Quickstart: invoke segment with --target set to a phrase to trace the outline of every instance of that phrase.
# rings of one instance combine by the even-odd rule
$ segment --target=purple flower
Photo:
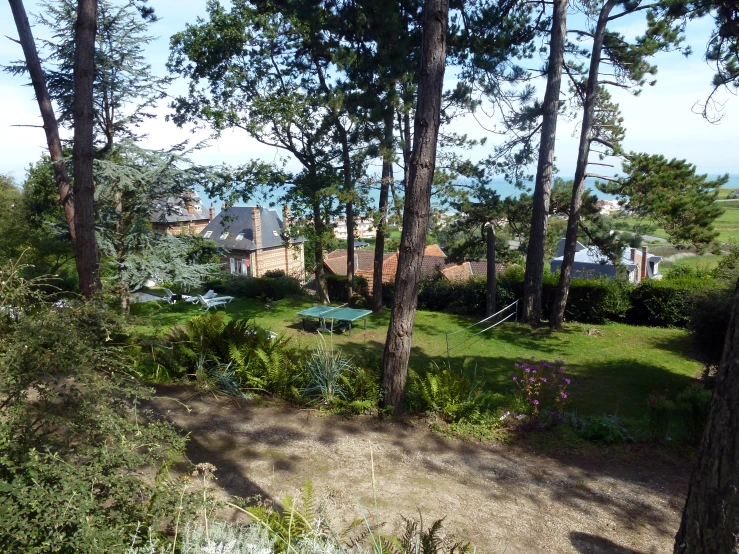
[[[533,369],[532,371],[533,373],[537,373],[537,369]]]
[[[542,376],[541,381],[545,383],[547,382],[547,379],[544,377],[543,378]]]
[[[532,402],[533,405],[538,405],[539,403],[540,402],[536,399],[535,398]]]
[[[525,367],[524,370],[527,374],[528,373],[532,370],[528,367]]]
[[[517,376],[513,375],[512,378],[513,381],[517,381]]]
[[[529,382],[532,382],[532,384],[535,380],[535,378],[531,377],[530,379],[529,377]]]
[[[520,414],[515,417],[517,418],[515,419],[520,420],[526,417],[524,414]]]
[[[514,367],[519,368],[522,366],[518,363],[514,363]]]
[[[561,395],[562,398],[565,399],[569,396],[568,395],[566,392],[562,392]]]
[[[564,367],[560,367],[558,371],[559,373],[563,373],[564,371]]]
[[[569,380],[571,379],[566,378],[565,377],[564,382],[569,385],[571,381]]]

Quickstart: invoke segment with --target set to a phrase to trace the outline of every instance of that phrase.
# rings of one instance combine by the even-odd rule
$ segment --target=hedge
[[[262,277],[256,278],[229,274],[220,279],[206,283],[205,287],[220,293],[242,298],[263,298],[271,300],[279,300],[287,297],[301,295],[302,291],[301,284],[297,279],[290,277]]]
[[[639,325],[687,327],[695,304],[694,300],[706,291],[714,290],[720,286],[714,279],[682,277],[678,279],[648,280],[636,285],[620,279],[572,279],[565,315],[565,320],[599,324],[609,321],[627,322]],[[419,287],[418,308],[433,311],[444,311],[482,317],[485,310],[486,280],[482,278],[461,282],[451,282],[439,276],[422,280]],[[497,277],[497,305],[503,307],[523,296],[524,271],[519,267],[513,267]],[[545,274],[542,293],[542,310],[545,318],[549,315],[550,302],[558,281],[558,274]],[[390,285],[383,285],[383,301],[387,307],[392,305],[394,287]]]
[[[329,297],[332,302],[346,302],[348,295],[348,280],[346,276],[329,274],[326,274],[326,280]],[[355,275],[355,294],[365,298],[369,295],[368,280],[363,276]],[[356,299],[351,302],[354,303]]]

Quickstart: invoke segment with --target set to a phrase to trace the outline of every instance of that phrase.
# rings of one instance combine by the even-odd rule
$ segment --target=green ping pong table
[[[338,307],[326,306],[315,306],[299,312],[296,314],[302,317],[303,330],[305,330],[305,318],[317,318],[319,321],[319,329],[333,333],[334,329],[334,322],[337,321],[348,326],[350,336],[352,329],[352,324],[359,319],[363,319],[365,331],[367,327],[367,316],[373,312],[370,310],[366,310],[350,308],[343,305]],[[327,327],[326,320],[330,320],[330,327]]]

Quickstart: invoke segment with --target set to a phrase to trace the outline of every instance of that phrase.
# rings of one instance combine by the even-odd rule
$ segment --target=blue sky
[[[692,111],[695,104],[705,98],[709,91],[713,72],[701,58],[711,29],[711,20],[692,22],[688,29],[687,40],[695,52],[688,60],[678,53],[660,54],[655,60],[659,68],[656,87],[647,87],[639,97],[634,97],[617,90],[612,93],[621,106],[627,130],[625,145],[627,150],[641,151],[685,159],[697,165],[699,171],[711,174],[728,173],[739,175],[739,99],[725,92],[720,98],[726,101],[725,116],[720,124],[712,125]],[[45,148],[45,138],[41,129],[12,125],[38,125],[40,120],[31,89],[24,86],[26,79],[0,72],[0,173],[8,173],[21,181],[29,163],[36,161]],[[155,73],[164,74],[170,36],[205,13],[205,0],[149,0],[161,19],[152,27],[152,34],[160,37],[149,46],[146,53]],[[205,164],[238,164],[255,157],[273,161],[279,153],[252,140],[243,131],[225,132],[222,137],[194,155],[193,160]],[[165,102],[159,108],[160,118],[146,123],[145,128],[149,135],[146,146],[163,148],[189,138],[196,140],[208,138],[206,131],[193,134],[163,120],[169,110]],[[559,122],[556,154],[561,176],[572,176],[577,155],[577,122]],[[9,6],[3,3],[0,7],[0,64],[7,64],[22,57],[20,46],[5,38],[17,36]],[[456,131],[479,137],[488,135],[470,116],[454,123]],[[636,18],[630,21],[625,17],[621,28],[613,28],[631,37],[642,29]],[[484,158],[490,146],[472,152],[474,158]],[[37,10],[37,2],[26,0],[26,9],[31,13]],[[170,92],[173,96],[183,89],[183,82],[176,82]],[[453,75],[448,75],[448,85],[453,84]],[[34,33],[41,34],[43,29],[36,28]],[[371,171],[380,172],[379,165]],[[536,87],[543,90],[540,82]]]

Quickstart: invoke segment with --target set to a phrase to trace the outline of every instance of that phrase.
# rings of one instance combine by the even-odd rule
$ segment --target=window
[[[229,232],[227,231],[226,231],[220,236],[220,240],[224,240],[229,237]]]
[[[239,233],[235,238],[236,242],[237,241],[243,240],[244,236],[242,233]]]
[[[278,231],[273,231],[273,235],[277,237],[281,236],[280,235]]]
[[[210,238],[212,234],[212,231],[208,231],[204,234],[204,238]]]

